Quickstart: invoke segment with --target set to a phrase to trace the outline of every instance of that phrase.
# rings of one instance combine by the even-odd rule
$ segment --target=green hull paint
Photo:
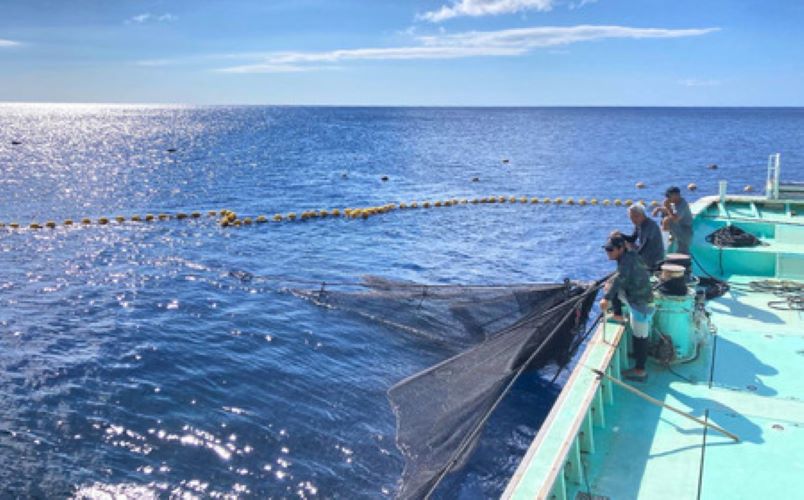
[[[738,284],[761,279],[783,279],[804,281],[804,202],[750,197],[706,198],[693,203],[695,274],[711,273],[737,284],[729,293],[705,305],[716,333],[705,336],[694,359],[668,368],[649,362],[649,381],[632,385],[659,400],[739,435],[740,443],[668,410],[653,405],[622,389],[597,380],[590,368],[600,368],[616,378],[628,362],[626,350],[629,340],[629,331],[610,322],[596,331],[546,421],[511,480],[503,498],[576,498],[581,494],[620,499],[677,499],[804,498],[804,315],[804,311],[776,310],[767,303],[779,299],[772,294],[752,292]],[[726,224],[734,224],[760,237],[767,245],[759,247],[718,249],[705,241],[705,236]],[[687,315],[669,314],[657,320],[661,330],[674,337],[678,358],[695,353],[694,344],[682,342],[694,328]],[[690,303],[681,301],[663,307],[683,309]]]

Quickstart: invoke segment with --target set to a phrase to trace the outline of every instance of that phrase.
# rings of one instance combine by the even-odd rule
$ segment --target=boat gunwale
[[[548,497],[567,461],[567,457],[601,385],[601,379],[592,375],[592,368],[602,371],[608,370],[622,340],[627,334],[625,325],[617,323],[609,324],[617,326],[611,342],[607,338],[605,321],[596,330],[559,396],[508,484],[501,498],[517,498],[535,493],[535,497],[541,499]],[[578,407],[574,417],[565,432],[559,448],[555,453],[548,472],[536,488],[529,488],[523,484],[529,474],[530,465],[555,426],[559,417],[563,412],[565,403],[575,391],[583,391],[582,404]],[[602,345],[606,349],[602,357],[595,366],[588,365],[589,359],[595,352],[592,347]],[[583,381],[579,380],[584,373],[589,373],[593,378],[592,384],[580,385]],[[529,491],[523,492],[526,487]]]

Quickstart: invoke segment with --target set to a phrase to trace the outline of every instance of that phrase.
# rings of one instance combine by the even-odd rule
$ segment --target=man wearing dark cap
[[[617,260],[617,272],[606,285],[604,298],[600,302],[601,311],[605,312],[608,308],[610,301],[617,297],[628,305],[629,313],[629,321],[633,337],[633,348],[636,361],[636,367],[622,373],[624,377],[631,380],[644,381],[648,378],[645,368],[648,348],[648,337],[653,314],[655,310],[653,303],[653,294],[647,269],[642,259],[635,251],[629,250],[626,246],[626,242],[622,235],[614,233],[603,246],[609,260]]]
[[[692,214],[688,204],[680,194],[680,189],[674,186],[667,189],[665,193],[666,198],[663,206],[654,208],[653,215],[655,216],[661,212],[665,217],[662,223],[663,230],[668,230],[672,236],[675,243],[677,252],[689,255],[692,238]]]

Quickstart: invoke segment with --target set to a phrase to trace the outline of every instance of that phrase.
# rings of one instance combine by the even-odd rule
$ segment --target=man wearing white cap
[[[642,258],[648,269],[652,271],[657,269],[665,257],[665,251],[660,228],[657,223],[646,215],[644,208],[641,204],[635,204],[628,207],[628,215],[634,225],[634,231],[632,235],[623,235],[624,239],[631,244],[635,244],[635,250]]]

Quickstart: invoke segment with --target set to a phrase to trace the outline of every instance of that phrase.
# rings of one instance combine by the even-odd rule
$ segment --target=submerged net
[[[368,278],[360,284],[336,289],[296,290],[291,292],[323,306],[342,309],[454,349],[457,354],[442,362],[394,385],[387,393],[397,420],[397,445],[406,461],[398,496],[402,498],[419,498],[428,496],[448,472],[460,468],[470,456],[484,424],[518,376],[527,368],[538,368],[552,360],[564,363],[575,337],[585,324],[598,287],[576,283],[498,286],[431,286],[373,278]]]

